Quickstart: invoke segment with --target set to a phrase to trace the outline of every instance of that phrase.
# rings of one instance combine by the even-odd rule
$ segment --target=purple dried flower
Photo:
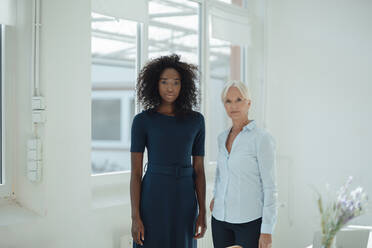
[[[352,219],[364,213],[368,200],[367,195],[361,187],[358,187],[354,190],[350,192],[349,187],[352,181],[351,175],[337,193],[337,197],[335,201],[323,207],[321,196],[319,195],[318,205],[321,215],[321,221],[323,237],[322,242],[323,245],[329,244],[333,239],[337,232]]]

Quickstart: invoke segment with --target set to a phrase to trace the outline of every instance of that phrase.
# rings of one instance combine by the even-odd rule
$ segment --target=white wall
[[[372,73],[368,71],[372,56],[371,4],[368,0],[348,1],[298,1],[292,0],[268,1],[266,43],[262,36],[264,6],[252,0],[255,7],[252,11],[254,30],[249,62],[249,80],[256,105],[251,116],[260,121],[263,80],[266,76],[267,102],[266,124],[277,140],[279,157],[278,170],[280,201],[287,204],[280,212],[274,243],[275,247],[303,247],[311,242],[312,236],[318,225],[315,198],[311,185],[322,189],[327,181],[336,189],[348,175],[354,175],[356,182],[372,192],[371,174],[369,148],[372,132],[369,128],[372,123],[372,100],[368,97],[372,89]],[[108,188],[98,189],[96,196],[91,187],[90,160],[90,1],[54,0],[42,1],[41,62],[41,91],[47,100],[47,122],[42,132],[44,139],[44,178],[41,184],[30,184],[25,176],[26,156],[26,141],[31,136],[30,117],[30,66],[31,0],[18,0],[18,22],[11,34],[16,37],[16,43],[12,45],[15,53],[14,63],[17,69],[14,73],[15,96],[12,107],[15,114],[12,129],[12,165],[14,169],[15,191],[18,202],[26,208],[36,212],[35,219],[0,227],[0,248],[47,247],[119,247],[119,237],[129,233],[130,215],[128,203],[115,204],[111,207],[93,209],[97,195],[110,197],[116,193],[128,199],[125,183],[118,192]],[[355,222],[372,225],[372,215],[366,215]],[[262,49],[265,45],[266,52],[266,75],[261,75],[264,70]]]
[[[12,213],[13,209],[0,206],[1,215],[21,222],[0,226],[0,248],[80,247],[119,247],[119,237],[129,232],[128,226],[130,214],[123,204],[107,208],[93,209],[91,181],[90,131],[91,113],[90,104],[91,100],[90,63],[90,0],[66,0],[62,1],[56,0],[42,1],[41,55],[40,62],[41,92],[47,99],[47,122],[41,132],[43,138],[44,158],[43,181],[38,184],[31,184],[25,176],[26,166],[26,141],[31,137],[30,82],[31,38],[31,0],[18,0],[18,26],[10,28],[9,37],[14,37],[12,47],[15,71],[6,71],[14,76],[14,96],[11,106],[14,120],[9,130],[13,143],[9,157],[14,173],[13,182],[17,202],[28,211],[25,218]]]
[[[319,228],[319,218],[315,202],[316,197],[312,185],[321,191],[328,182],[333,190],[338,188],[350,174],[354,176],[353,188],[361,184],[372,196],[372,158],[371,154],[372,126],[372,69],[372,2],[368,0],[349,1],[345,0],[315,0],[311,1],[295,0],[283,0],[281,1],[268,1],[267,26],[267,105],[266,124],[277,140],[279,159],[278,164],[281,200],[289,202],[288,208],[281,208],[275,238],[275,247],[304,247],[312,242],[313,231]],[[372,225],[372,215],[368,214],[354,221],[359,224]],[[290,171],[286,170],[289,165]]]

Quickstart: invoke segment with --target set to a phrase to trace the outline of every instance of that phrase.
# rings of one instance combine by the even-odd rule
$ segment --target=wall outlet
[[[44,123],[46,120],[46,115],[44,110],[33,110],[32,113],[32,119],[33,123]]]
[[[41,181],[42,165],[41,161],[28,161],[27,168],[27,178],[32,182],[37,182]]]
[[[27,143],[27,169],[26,167],[27,178],[32,182],[38,182],[41,180],[42,166],[42,147],[41,140],[39,139],[29,139]]]

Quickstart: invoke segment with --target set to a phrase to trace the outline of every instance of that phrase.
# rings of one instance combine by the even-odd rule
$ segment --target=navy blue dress
[[[131,139],[131,152],[143,152],[146,146],[148,153],[148,162],[141,186],[140,214],[145,228],[144,246],[139,245],[134,242],[133,248],[197,248],[197,243],[194,237],[198,206],[195,189],[194,176],[191,156],[204,156],[205,127],[204,118],[199,112],[193,112],[181,117],[168,116],[152,110],[146,110],[135,116],[132,126]]]

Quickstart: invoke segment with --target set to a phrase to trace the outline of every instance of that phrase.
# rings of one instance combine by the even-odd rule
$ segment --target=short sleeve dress
[[[142,182],[141,187],[140,213],[145,229],[144,245],[133,244],[133,248],[197,248],[196,241],[194,237],[198,206],[195,189],[194,174],[192,163],[192,156],[204,156],[205,130],[204,116],[197,112],[192,112],[181,117],[170,116],[159,113],[154,110],[146,110],[135,116],[132,124],[131,137],[131,152],[143,152],[146,146],[148,154],[148,162]]]

